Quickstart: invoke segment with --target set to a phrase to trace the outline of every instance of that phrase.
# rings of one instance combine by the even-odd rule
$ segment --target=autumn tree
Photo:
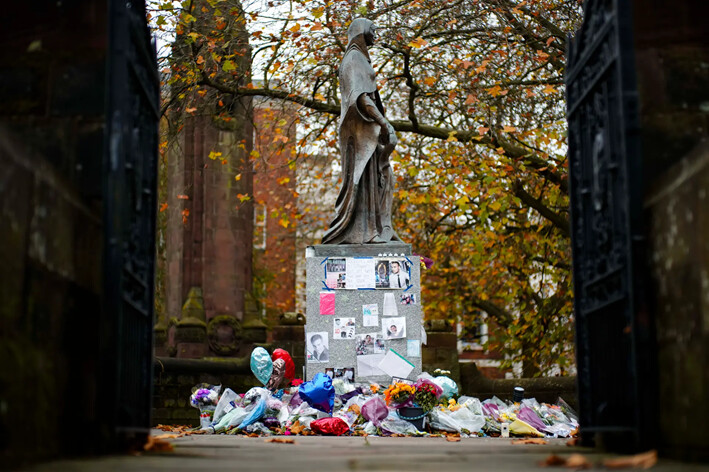
[[[578,27],[581,17],[580,2],[557,0],[371,0],[364,3],[345,0],[295,0],[244,5],[227,11],[220,0],[183,1],[175,11],[159,3],[151,18],[158,28],[175,27],[175,35],[190,37],[190,54],[170,66],[169,87],[184,94],[213,93],[236,98],[262,96],[296,105],[298,132],[292,164],[306,163],[311,155],[326,155],[335,163],[339,160],[335,133],[340,111],[337,70],[346,45],[346,30],[353,17],[366,16],[378,26],[376,43],[371,53],[386,111],[401,140],[392,158],[398,182],[395,197],[397,228],[403,239],[412,243],[416,253],[431,257],[435,263],[423,276],[424,311],[428,318],[469,319],[484,316],[497,326],[488,345],[524,363],[524,375],[544,374],[554,366],[566,373],[572,363],[572,312],[563,77],[566,36]],[[232,60],[220,53],[229,21],[242,21],[249,33],[252,78],[248,80],[230,65]],[[196,7],[212,15],[215,28],[202,32],[192,28]],[[337,179],[337,165],[332,166],[336,174],[321,177]]]

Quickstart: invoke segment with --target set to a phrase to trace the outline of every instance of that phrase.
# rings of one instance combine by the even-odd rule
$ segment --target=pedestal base
[[[379,364],[389,350],[394,350],[414,365],[406,377],[413,379],[421,372],[422,313],[420,295],[420,258],[412,255],[411,245],[402,243],[362,245],[321,245],[308,247],[306,251],[306,380],[312,379],[316,373],[340,369],[344,376],[349,375],[346,369],[353,369],[356,382],[390,383],[392,377],[378,368]],[[404,286],[393,288],[395,260],[403,277],[397,276],[397,281],[405,280]],[[319,351],[313,347],[322,340],[328,351]],[[367,318],[369,326],[365,326],[364,311],[377,313]],[[334,295],[334,311],[328,308]],[[360,274],[353,273],[352,269],[360,269]],[[333,277],[333,274],[344,274],[344,277]],[[396,326],[396,334],[393,334],[392,325]],[[370,267],[362,272],[363,265]]]

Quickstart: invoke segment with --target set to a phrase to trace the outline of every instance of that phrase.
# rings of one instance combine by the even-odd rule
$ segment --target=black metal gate
[[[128,438],[148,434],[150,425],[152,378],[152,354],[156,197],[159,102],[159,82],[155,52],[146,23],[145,6],[142,0],[109,0],[109,48],[107,64],[107,96],[103,196],[105,230],[103,301],[105,320],[102,335],[105,364],[101,388],[108,395],[103,406],[106,433],[111,437]]]
[[[631,28],[632,20],[631,2],[620,0],[586,0],[584,23],[569,45],[566,81],[569,134],[569,158],[577,360],[582,432],[586,438],[598,432],[611,447],[644,448],[651,442],[654,413],[653,327],[643,303],[644,254],[642,218],[642,184],[636,80]]]

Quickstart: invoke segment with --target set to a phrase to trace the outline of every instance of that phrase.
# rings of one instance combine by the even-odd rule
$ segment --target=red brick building
[[[296,234],[298,211],[298,195],[296,191],[296,126],[294,109],[263,99],[254,102],[254,114],[253,149],[251,156],[253,175],[254,225],[253,242],[253,290],[267,324],[272,325],[281,313],[295,311],[296,245]]]

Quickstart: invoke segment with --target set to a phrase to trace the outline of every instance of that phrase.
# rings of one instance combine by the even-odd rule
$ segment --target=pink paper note
[[[335,293],[329,292],[320,293],[320,315],[335,315]]]

